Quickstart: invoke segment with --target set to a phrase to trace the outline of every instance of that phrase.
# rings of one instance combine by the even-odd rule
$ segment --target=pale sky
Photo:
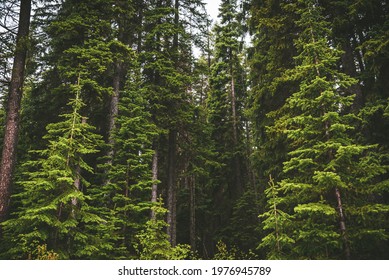
[[[218,9],[220,4],[220,0],[207,0],[203,1],[207,4],[206,8],[208,13],[211,17],[212,18],[214,23],[215,23],[216,19],[217,21]]]

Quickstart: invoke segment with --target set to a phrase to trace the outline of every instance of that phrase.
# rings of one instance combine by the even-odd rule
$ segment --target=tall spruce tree
[[[104,219],[109,221],[106,226],[106,231],[111,236],[114,246],[105,253],[108,258],[115,258],[134,257],[135,253],[133,248],[136,241],[135,236],[149,218],[150,202],[150,193],[153,182],[151,165],[153,155],[152,142],[158,133],[156,128],[151,119],[151,115],[147,109],[147,103],[144,90],[139,90],[140,80],[139,68],[134,66],[134,70],[128,71],[127,81],[118,104],[118,114],[115,121],[116,125],[112,135],[114,143],[115,156],[112,160],[110,169],[107,175],[109,184],[95,185],[91,191],[91,195],[95,198],[93,204],[96,210],[104,215]]]
[[[165,202],[169,211],[167,215],[168,224],[170,225],[167,229],[172,245],[176,245],[176,239],[177,225],[176,227],[177,183],[180,163],[177,162],[179,136],[184,135],[193,114],[193,108],[190,102],[190,92],[191,82],[190,77],[192,53],[191,44],[193,37],[188,31],[197,23],[189,18],[191,14],[199,14],[198,9],[205,5],[199,1],[180,1],[151,1],[144,13],[144,27],[145,35],[143,39],[142,51],[140,55],[141,62],[144,66],[142,87],[146,89],[147,98],[150,104],[150,110],[153,120],[160,132],[160,136],[155,140],[153,145],[155,150],[153,162],[154,172],[154,179],[159,179],[161,187],[166,194]],[[157,185],[154,183],[152,198],[155,203],[157,196]]]
[[[294,67],[294,63],[293,58],[296,54],[296,49],[293,42],[299,29],[294,22],[296,18],[296,14],[285,8],[285,1],[253,1],[250,12],[251,16],[249,20],[250,32],[252,35],[252,45],[249,49],[248,54],[248,63],[250,67],[248,99],[248,104],[247,113],[252,124],[252,128],[254,141],[253,145],[254,147],[251,157],[254,172],[262,193],[270,174],[277,181],[281,177],[282,169],[282,162],[285,160],[287,143],[282,135],[272,135],[266,132],[266,126],[274,124],[274,118],[268,115],[269,112],[279,109],[284,103],[286,99],[296,87],[296,83],[292,81],[280,81],[274,84],[274,80],[283,75],[286,70]]]
[[[214,27],[215,39],[214,60],[211,66],[210,81],[210,90],[207,99],[208,121],[212,128],[211,137],[215,144],[215,148],[218,155],[218,166],[214,166],[211,172],[210,186],[213,190],[213,199],[215,204],[214,219],[214,230],[219,231],[221,239],[223,235],[220,231],[227,228],[225,226],[232,213],[232,206],[243,192],[245,184],[245,164],[243,159],[244,151],[244,136],[242,122],[243,109],[242,106],[242,101],[245,96],[245,81],[244,69],[242,65],[242,39],[243,33],[242,26],[237,18],[238,10],[238,6],[237,1],[221,1],[219,13],[220,22]]]
[[[281,109],[272,113],[277,117],[274,125],[269,128],[269,132],[285,134],[290,144],[289,158],[284,163],[283,171],[285,179],[280,182],[277,191],[283,195],[282,203],[284,211],[296,218],[292,226],[295,230],[295,254],[291,257],[308,258],[358,258],[352,250],[353,240],[363,230],[353,223],[354,216],[365,212],[377,211],[382,215],[388,210],[387,206],[367,200],[360,199],[367,195],[380,195],[378,190],[383,183],[376,184],[375,178],[386,171],[380,163],[373,146],[364,145],[356,141],[354,127],[358,117],[347,110],[353,103],[354,96],[345,93],[347,88],[354,84],[356,80],[337,70],[337,62],[340,56],[340,51],[330,45],[328,39],[329,32],[328,23],[323,19],[321,6],[315,0],[302,0],[287,6],[300,16],[296,24],[302,29],[295,43],[299,54],[296,58],[296,67],[283,75],[280,79],[298,81],[300,85],[298,90],[291,95]],[[380,239],[382,243],[386,238],[381,221],[374,226],[365,224],[373,239]]]
[[[295,241],[291,236],[292,232],[284,231],[290,227],[293,217],[279,208],[279,206],[282,202],[283,198],[279,196],[279,191],[272,177],[270,176],[268,187],[265,191],[265,193],[267,200],[267,205],[268,211],[263,213],[258,217],[263,218],[262,222],[263,228],[267,234],[263,237],[259,246],[261,248],[265,248],[266,252],[266,259],[280,259],[287,258],[293,248]]]
[[[47,133],[45,138],[48,143],[47,149],[33,151],[40,157],[25,164],[25,177],[16,183],[22,187],[22,191],[14,197],[20,201],[20,206],[14,214],[13,218],[4,223],[6,240],[10,246],[7,255],[12,258],[27,258],[29,254],[37,249],[32,246],[47,245],[49,250],[54,250],[62,258],[87,258],[95,254],[99,250],[98,246],[99,242],[96,237],[87,233],[91,228],[96,227],[105,221],[91,211],[90,205],[90,197],[85,194],[89,185],[84,176],[85,172],[94,172],[85,160],[86,156],[98,152],[98,148],[101,144],[101,137],[93,132],[94,128],[87,123],[87,119],[81,115],[81,109],[84,105],[81,100],[82,82],[79,78],[78,84],[70,86],[70,90],[75,96],[69,104],[73,111],[62,116],[64,121],[47,125]]]

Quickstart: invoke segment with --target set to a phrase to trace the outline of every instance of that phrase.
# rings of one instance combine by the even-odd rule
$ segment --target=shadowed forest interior
[[[210,19],[203,0],[1,0],[0,8],[0,259],[377,259],[389,259],[389,21],[387,0],[220,0],[218,19]]]

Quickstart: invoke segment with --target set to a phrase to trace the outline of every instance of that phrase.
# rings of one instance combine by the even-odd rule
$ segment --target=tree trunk
[[[195,195],[196,195],[195,190],[196,184],[195,179],[195,175],[190,176],[192,177],[187,177],[188,183],[188,185],[190,189],[190,243],[192,251],[195,252],[196,250],[196,213],[195,208],[196,204]]]
[[[152,179],[153,183],[152,184],[151,201],[152,203],[156,203],[157,202],[158,190],[157,179],[158,181],[158,150],[159,149],[155,148],[154,153],[152,160]],[[154,221],[156,217],[156,216],[154,211],[152,211],[151,213],[151,217]]]
[[[116,126],[116,119],[118,115],[119,111],[119,105],[120,91],[122,86],[122,82],[124,75],[124,68],[123,61],[118,57],[114,64],[114,74],[112,82],[113,90],[110,102],[110,107],[108,125],[108,139],[109,149],[107,153],[107,165],[110,166],[112,165],[115,152],[115,140],[113,136]],[[118,35],[117,37],[118,41],[127,44],[129,40],[125,34],[125,28],[126,28],[122,13],[119,13],[116,20],[118,25]],[[124,10],[128,8],[122,1],[116,1],[117,6]],[[108,184],[110,180],[107,178],[104,184]]]
[[[167,230],[167,235],[168,233],[170,243],[173,247],[176,246],[176,146],[177,132],[172,128],[170,128],[168,138],[168,167],[167,203],[168,207],[167,220],[168,225]],[[173,36],[173,43],[172,47],[173,51],[173,60],[176,67],[178,66],[178,60],[179,56],[178,49],[178,38],[179,16],[179,0],[174,0],[174,24],[177,28]],[[173,91],[177,94],[179,93],[174,87]]]
[[[167,218],[167,222],[169,226],[167,228],[167,233],[169,237],[169,240],[172,246],[176,246],[176,138],[177,136],[175,131],[171,130],[169,131],[168,142],[168,182],[167,203],[168,209]]]
[[[31,0],[21,0],[21,5],[20,9],[18,30],[14,60],[7,109],[7,115],[5,125],[5,129],[2,155],[0,167],[0,222],[4,221],[8,214],[9,203],[11,191],[12,176],[16,161],[16,149],[17,145],[21,102],[23,91],[24,74],[28,45],[28,38],[30,22],[31,8]]]
[[[82,192],[81,177],[81,168],[79,164],[77,164],[77,165],[75,168],[75,173],[74,186],[76,190]],[[78,206],[78,202],[77,198],[72,198],[71,200],[71,204],[74,206],[72,210],[72,214],[74,218],[75,216],[75,208]],[[81,119],[82,124],[86,124],[87,122],[87,118],[83,116],[82,121]],[[78,84],[79,86],[79,81]]]
[[[234,152],[235,152],[233,156],[234,158],[235,186],[235,190],[232,192],[236,195],[234,196],[237,197],[243,192],[242,182],[241,169],[241,164],[239,155],[237,152],[239,144],[238,139],[238,131],[236,106],[236,102],[235,83],[232,66],[232,64],[230,68],[231,80],[231,103],[232,111],[233,133],[233,142],[234,146],[233,148]],[[232,58],[232,53],[231,56]]]
[[[354,56],[351,44],[349,40],[347,40],[343,45],[344,54],[342,56],[342,64],[344,68],[344,73],[350,76],[351,77],[356,78],[357,76],[356,66],[355,63]],[[347,93],[351,94],[355,94],[355,97],[354,102],[351,108],[352,111],[356,113],[362,108],[364,101],[361,85],[358,82],[347,89]]]
[[[346,259],[350,259],[350,249],[347,235],[346,228],[344,212],[341,200],[341,197],[339,189],[336,186],[335,191],[335,193],[337,201],[337,208],[339,216],[339,222],[341,234],[343,242],[343,244],[344,254]]]
[[[113,146],[115,142],[113,137],[113,133],[115,129],[115,121],[118,114],[118,107],[120,90],[121,72],[122,67],[121,62],[117,61],[115,64],[115,71],[113,79],[113,93],[111,97],[110,106],[109,120],[108,125],[108,143],[110,146],[108,153],[107,152],[108,158],[108,164],[111,165],[112,163],[113,158],[114,154],[114,148]]]

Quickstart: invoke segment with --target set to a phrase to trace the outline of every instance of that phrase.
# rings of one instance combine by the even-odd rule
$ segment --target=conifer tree
[[[266,249],[266,259],[282,259],[288,257],[295,242],[292,237],[292,232],[286,233],[284,228],[288,228],[292,222],[292,216],[289,214],[281,210],[279,206],[282,202],[283,198],[279,196],[278,190],[271,175],[270,177],[268,187],[265,191],[265,193],[267,200],[267,206],[268,210],[259,216],[262,219],[263,229],[269,233],[263,237],[259,246]]]
[[[127,77],[127,84],[121,94],[115,128],[113,135],[115,156],[112,160],[112,165],[107,175],[109,183],[102,186],[97,185],[90,191],[95,201],[92,206],[96,207],[96,211],[104,214],[107,221],[106,230],[111,236],[111,240],[115,245],[106,252],[108,257],[128,257],[134,254],[133,248],[135,241],[134,236],[149,218],[150,200],[150,192],[152,184],[151,164],[153,155],[152,142],[157,133],[156,127],[151,121],[151,116],[147,109],[147,102],[145,98],[144,90],[139,90],[140,78],[138,66],[133,71],[129,71]]]
[[[9,84],[12,70],[10,60],[14,55],[13,51],[15,46],[15,40],[17,28],[17,22],[14,21],[17,17],[15,9],[16,3],[11,2],[7,1],[2,1],[0,4],[0,47],[1,51],[0,60],[0,98],[2,103],[5,100],[2,100],[8,93]]]
[[[177,183],[180,163],[177,162],[179,135],[185,135],[193,113],[193,108],[190,103],[191,98],[190,93],[191,82],[190,77],[192,53],[191,48],[192,37],[187,30],[191,29],[194,22],[189,18],[191,13],[199,14],[197,8],[205,5],[199,1],[191,0],[185,1],[151,1],[144,14],[144,27],[145,35],[143,39],[142,51],[140,55],[141,62],[144,66],[142,87],[146,89],[147,98],[150,104],[149,109],[152,115],[152,119],[160,131],[160,136],[155,140],[153,145],[155,150],[153,163],[154,171],[154,179],[159,179],[166,192],[166,203],[169,211],[167,217],[169,226],[167,230],[172,244],[176,245],[176,228]],[[152,199],[154,203],[157,197],[157,185],[154,183]]]
[[[98,152],[98,148],[101,144],[101,137],[93,132],[94,128],[87,123],[87,119],[80,114],[83,104],[81,98],[82,83],[79,78],[77,85],[70,86],[70,90],[76,97],[69,102],[73,112],[63,115],[64,121],[47,125],[47,133],[45,138],[48,143],[47,149],[34,151],[40,158],[25,163],[25,178],[17,182],[22,188],[22,192],[14,196],[20,201],[20,206],[13,218],[4,223],[6,237],[10,246],[8,253],[10,257],[25,258],[37,248],[31,248],[31,245],[47,245],[48,249],[52,250],[62,258],[87,258],[98,251],[98,241],[95,236],[87,233],[90,227],[96,227],[105,221],[91,211],[90,204],[90,198],[86,193],[90,183],[84,178],[84,173],[93,173],[93,169],[84,159],[89,155]]]
[[[250,67],[248,101],[247,113],[252,126],[254,146],[255,147],[251,156],[251,161],[255,171],[255,177],[258,181],[258,186],[266,186],[270,173],[276,181],[281,177],[282,169],[282,162],[285,160],[287,143],[282,135],[270,134],[266,132],[266,127],[273,124],[274,118],[268,115],[269,112],[279,109],[284,103],[286,99],[296,87],[295,83],[291,81],[278,81],[278,83],[274,83],[275,79],[283,75],[286,70],[292,68],[294,64],[293,58],[296,54],[296,49],[293,42],[299,29],[294,22],[296,18],[295,12],[285,8],[285,1],[277,1],[252,1],[251,12],[251,16],[249,20],[250,29],[252,40],[252,46],[248,51],[248,63]],[[262,192],[264,187],[260,187]]]
[[[321,13],[322,9],[315,0],[302,0],[288,6],[301,17],[296,23],[301,29],[296,44],[299,54],[296,58],[297,67],[285,73],[280,79],[299,81],[299,90],[291,95],[281,109],[273,113],[277,118],[274,125],[268,131],[285,134],[290,144],[289,158],[284,163],[283,171],[285,179],[280,182],[277,190],[283,197],[284,210],[295,218],[296,235],[292,237],[296,240],[295,251],[300,258],[343,258],[358,257],[351,254],[352,240],[359,230],[353,227],[352,216],[365,209],[382,213],[388,211],[386,206],[366,201],[361,205],[360,196],[377,194],[377,185],[374,178],[386,171],[377,159],[374,147],[358,143],[354,137],[354,128],[357,116],[346,111],[352,105],[354,96],[345,94],[345,90],[357,81],[336,69],[340,53],[337,49],[329,45],[328,38],[329,31],[328,26]],[[379,224],[370,229],[373,239],[380,238],[383,243],[386,237],[377,235],[383,225]]]
[[[189,255],[189,247],[184,245],[180,245],[173,247],[170,242],[168,234],[165,232],[164,228],[169,225],[164,221],[164,217],[167,211],[162,204],[161,198],[157,203],[152,206],[152,210],[155,214],[155,218],[148,221],[144,230],[140,232],[137,236],[139,242],[136,246],[136,250],[138,251],[139,257],[142,260],[178,260],[187,258]]]
[[[237,1],[222,1],[219,10],[220,23],[215,26],[215,41],[214,60],[211,66],[209,83],[210,89],[207,99],[208,122],[211,127],[211,138],[214,142],[215,150],[217,153],[218,166],[213,166],[210,176],[210,186],[213,190],[213,198],[215,202],[215,210],[214,214],[216,223],[213,227],[218,230],[221,230],[231,216],[232,206],[237,199],[243,194],[245,183],[243,174],[245,173],[245,164],[243,159],[244,151],[244,144],[242,119],[243,113],[243,98],[245,98],[245,76],[244,69],[242,65],[242,38],[243,34],[242,27],[237,18],[238,10]]]

